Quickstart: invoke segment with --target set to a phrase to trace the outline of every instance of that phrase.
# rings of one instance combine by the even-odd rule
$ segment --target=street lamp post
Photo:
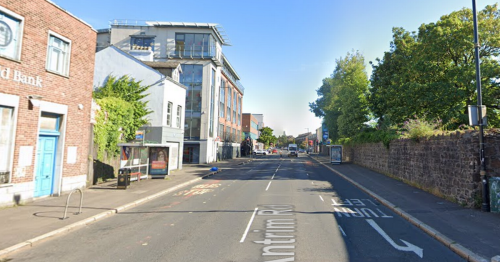
[[[472,0],[473,4],[473,13],[474,35],[475,56],[476,66],[476,79],[477,93],[477,97],[479,128],[480,136],[479,134],[480,152],[480,175],[482,183],[482,206],[481,210],[484,212],[489,212],[490,210],[488,188],[488,178],[486,174],[486,169],[484,151],[484,134],[483,125],[482,106],[481,83],[479,49],[480,45],[478,41],[478,31],[476,9],[476,1]]]

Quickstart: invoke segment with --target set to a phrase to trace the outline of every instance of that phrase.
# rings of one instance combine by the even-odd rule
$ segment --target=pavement
[[[5,225],[0,228],[0,261],[13,252],[25,249],[36,245],[42,241],[66,233],[166,194],[187,186],[215,173],[234,168],[251,162],[253,158],[237,158],[210,164],[183,165],[183,169],[174,171],[165,179],[147,179],[132,183],[127,189],[117,189],[116,180],[111,180],[71,194],[65,220],[64,216],[69,194],[41,199],[25,205],[0,209],[0,220]],[[313,154],[307,156],[330,169],[373,197],[469,261],[500,262],[500,214],[483,212],[465,208],[381,174],[351,163],[332,165],[328,156]],[[218,171],[210,171],[213,166],[218,167]]]
[[[314,154],[309,156],[322,164],[374,198],[419,228],[445,245],[468,261],[481,262],[500,262],[500,213],[483,212],[479,210],[466,208],[387,176],[352,163],[331,164],[329,156]]]

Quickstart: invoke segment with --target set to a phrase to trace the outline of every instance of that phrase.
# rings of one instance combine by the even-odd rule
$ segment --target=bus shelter
[[[163,178],[170,174],[169,161],[172,157],[171,154],[170,145],[164,144],[153,144],[131,143],[123,143],[119,144],[121,152],[120,163],[120,168],[130,168],[131,181],[143,179],[147,179],[148,177],[155,178]]]

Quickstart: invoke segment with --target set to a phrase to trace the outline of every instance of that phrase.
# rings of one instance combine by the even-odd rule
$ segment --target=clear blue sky
[[[359,50],[366,59],[367,73],[371,75],[371,68],[368,62],[382,57],[384,52],[389,50],[393,27],[402,27],[409,31],[416,31],[422,23],[436,22],[441,16],[466,7],[472,9],[472,0],[280,0],[260,0],[246,1],[224,0],[192,0],[184,1],[162,0],[136,1],[124,0],[51,0],[55,3],[97,29],[108,28],[110,20],[117,19],[218,23],[224,28],[232,44],[223,48],[224,53],[240,76],[245,89],[243,104],[243,113],[264,114],[264,124],[275,130],[274,135],[279,136],[285,131],[287,135],[296,135],[319,128],[322,121],[309,111],[309,103],[317,99],[316,91],[322,83],[322,79],[331,75],[335,66],[335,60],[343,57],[352,50]],[[481,10],[485,6],[498,2],[491,0],[477,0],[477,9]]]

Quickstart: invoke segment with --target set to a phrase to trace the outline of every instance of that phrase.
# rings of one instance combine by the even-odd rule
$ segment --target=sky
[[[240,77],[244,87],[243,106],[243,113],[264,114],[264,125],[273,129],[276,136],[285,134],[295,136],[308,132],[313,132],[321,126],[322,120],[310,112],[309,103],[314,102],[318,97],[316,90],[321,86],[322,80],[332,74],[337,60],[346,56],[348,52],[358,51],[364,56],[368,78],[372,72],[369,62],[383,57],[385,51],[389,51],[393,27],[401,27],[408,31],[418,31],[419,25],[437,22],[441,16],[464,8],[472,8],[472,0],[279,0],[255,0],[251,1],[239,0],[193,0],[185,1],[163,0],[151,0],[143,2],[126,0],[51,0],[56,4],[97,29],[109,28],[110,21],[117,19],[180,22],[216,23],[222,26],[232,46],[223,46],[223,52]],[[477,10],[499,2],[491,0],[476,0]]]

